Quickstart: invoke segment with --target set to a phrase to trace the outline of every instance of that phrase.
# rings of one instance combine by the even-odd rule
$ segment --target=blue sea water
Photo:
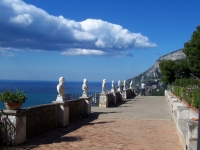
[[[14,91],[15,91],[16,87],[19,90],[21,90],[28,95],[28,100],[26,100],[22,107],[23,108],[31,106],[36,106],[36,105],[52,103],[52,101],[55,101],[58,95],[56,87],[57,87],[58,81],[39,81],[11,80],[0,80],[0,93],[4,92],[5,90]],[[65,92],[66,94],[75,93],[82,93],[82,86],[83,82],[81,81],[65,81]],[[102,82],[88,82],[88,88],[89,88],[88,92],[91,93],[100,93],[102,88]],[[5,107],[3,103],[1,101],[0,103],[0,109],[5,109]],[[109,90],[111,87],[111,82],[107,82],[107,89]]]

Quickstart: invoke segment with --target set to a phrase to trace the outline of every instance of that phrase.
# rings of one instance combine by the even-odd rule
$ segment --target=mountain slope
[[[182,59],[186,57],[182,50],[183,49],[180,49],[175,51],[160,57],[155,63],[154,65],[144,72],[137,76],[127,80],[130,82],[133,81],[134,85],[134,87],[137,93],[140,93],[140,86],[141,82],[145,82],[147,86],[146,94],[148,95],[152,95],[152,92],[154,96],[156,92],[159,93],[166,88],[166,84],[165,86],[161,80],[160,81],[161,76],[160,67],[159,69],[159,64],[161,60],[178,60]]]

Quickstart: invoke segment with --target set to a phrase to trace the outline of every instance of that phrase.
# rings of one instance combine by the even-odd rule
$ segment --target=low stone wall
[[[59,105],[57,104],[49,104],[47,105],[43,105],[32,107],[28,107],[26,110],[26,137],[29,138],[45,132],[47,131],[58,127],[59,123],[58,121],[60,120],[58,119],[59,113]]]
[[[134,90],[133,89],[129,89],[127,90],[126,91],[126,98],[130,98],[130,97],[135,95],[134,92]]]
[[[167,99],[172,112],[173,120],[175,124],[179,138],[183,147],[183,149],[190,150],[195,150],[197,149],[197,145],[198,125],[198,121],[195,120],[199,118],[199,114],[185,104],[178,98],[169,91],[165,91],[165,95]]]
[[[116,99],[116,103],[121,102],[122,101],[122,97],[120,93],[121,92],[116,92],[115,95]]]
[[[112,106],[112,105],[116,104],[115,96],[114,93],[110,93],[106,95],[107,97],[108,102],[108,106]]]
[[[127,90],[126,90],[118,92],[108,93],[104,94],[100,94],[99,103],[99,107],[109,107],[113,105],[118,103],[119,102],[123,100],[121,99],[126,99],[130,97],[135,95],[134,90],[130,89],[129,89]]]
[[[52,104],[48,104],[31,107],[25,108],[26,109],[12,110],[3,110],[2,112],[3,116],[1,118],[1,124],[0,128],[1,132],[1,138],[4,139],[3,142],[10,145],[17,145],[22,143],[26,141],[26,139],[56,128],[60,127],[64,127],[68,125],[69,123],[70,122],[79,118],[84,115],[89,115],[91,112],[91,98],[79,98],[81,99],[73,100],[69,100],[62,102],[57,102],[55,100]]]
[[[69,122],[70,122],[79,118],[84,115],[85,115],[84,109],[84,105],[85,101],[84,99],[76,99],[78,100],[74,100],[68,101],[69,111]]]

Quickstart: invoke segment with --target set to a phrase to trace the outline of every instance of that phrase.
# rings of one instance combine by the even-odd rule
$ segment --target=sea
[[[43,104],[47,104],[51,103],[56,100],[58,94],[57,89],[58,81],[39,81],[21,80],[0,80],[0,93],[4,92],[5,90],[14,91],[17,89],[21,91],[24,91],[25,94],[27,94],[28,98],[22,106],[22,108],[30,107],[31,106],[35,106]],[[65,87],[65,94],[78,93],[83,93],[82,87],[83,81],[65,81],[64,85]],[[101,93],[102,87],[102,82],[88,82],[87,87],[88,85],[88,93]],[[106,84],[107,90],[110,90],[111,88],[111,82],[107,82]],[[4,104],[0,101],[0,110],[5,109],[5,108]]]

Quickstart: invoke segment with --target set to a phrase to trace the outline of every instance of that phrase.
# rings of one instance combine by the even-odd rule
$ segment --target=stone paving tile
[[[86,122],[87,119],[80,119],[72,123],[67,127],[54,130],[35,137],[27,140],[25,144],[14,148],[18,149],[22,149],[29,150],[27,149],[38,150],[79,150],[77,149],[86,150],[107,150],[105,149],[125,150],[182,150],[173,122],[170,120],[157,120],[119,119],[110,119],[105,118],[101,119],[97,119],[90,122]]]
[[[82,118],[70,123],[68,127],[56,129],[34,137],[27,140],[23,145],[11,147],[7,146],[0,146],[0,150],[69,150],[138,150],[181,150],[183,149],[180,143],[180,141],[176,132],[175,126],[171,118],[171,113],[167,107],[168,105],[164,98],[156,97],[137,97],[133,99],[124,102],[117,107],[103,109],[101,108],[94,108],[95,110],[91,115],[86,117]],[[152,111],[143,111],[149,109]]]

